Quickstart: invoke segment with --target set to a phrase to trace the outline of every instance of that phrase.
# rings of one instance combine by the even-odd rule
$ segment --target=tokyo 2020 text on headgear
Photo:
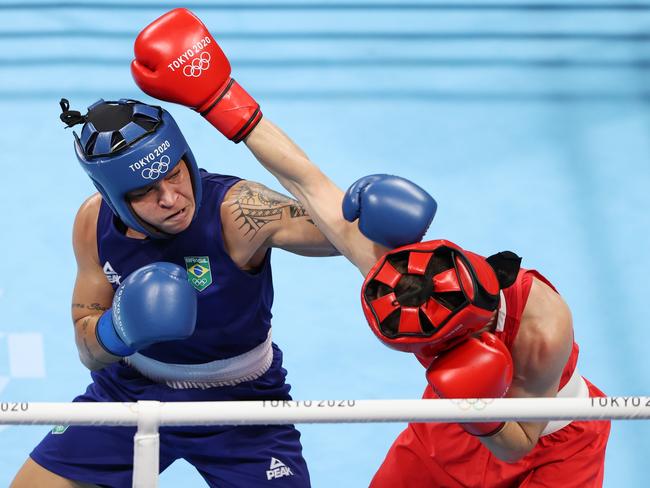
[[[510,252],[500,253],[487,259],[463,249],[447,240],[434,240],[401,247],[387,253],[374,265],[364,281],[361,299],[365,316],[373,332],[387,346],[399,350],[433,356],[459,342],[488,324],[499,304],[499,290],[513,284],[518,272],[521,258]]]
[[[63,98],[60,103],[62,109],[61,120],[69,127],[82,123],[81,137],[74,133],[76,155],[81,165],[113,212],[129,227],[151,237],[162,238],[169,236],[147,224],[134,212],[127,199],[127,193],[154,183],[163,178],[183,159],[186,163],[191,176],[195,201],[195,218],[198,212],[202,195],[200,173],[194,157],[185,139],[173,118],[166,110],[134,100],[105,101],[101,99],[89,106],[86,116],[69,109],[69,102]]]

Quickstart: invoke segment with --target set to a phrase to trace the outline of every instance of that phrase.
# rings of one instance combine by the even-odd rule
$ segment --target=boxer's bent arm
[[[359,232],[357,223],[351,223],[344,220],[341,208],[343,193],[316,165],[312,163],[301,149],[273,123],[264,118],[244,141],[262,165],[274,175],[283,186],[303,204],[318,227],[333,245],[355,265],[364,276],[387,249],[372,242]]]
[[[515,462],[519,460],[529,453],[536,445],[543,430],[548,422],[521,422],[507,421],[500,432],[495,435],[488,437],[479,437],[479,440],[498,458],[507,462]],[[559,377],[549,388],[526,388],[513,385],[506,397],[510,398],[553,397],[556,395],[559,382]]]
[[[295,200],[272,190],[261,184],[251,181],[243,180],[235,184],[227,193],[220,209],[223,234],[223,239],[226,250],[233,261],[242,269],[254,269],[262,263],[269,247],[281,248],[294,253],[307,256],[332,256],[340,254],[315,225],[303,206]]]
[[[232,187],[226,194],[221,209],[222,222],[226,247],[231,257],[238,263],[245,262],[261,250],[263,255],[269,247],[276,247],[301,255],[318,257],[339,255],[338,251],[315,225],[311,217],[302,204],[257,182],[242,180]]]
[[[88,199],[81,207],[76,217],[73,230],[73,246],[77,263],[77,273],[72,300],[72,315],[75,331],[75,339],[81,362],[90,370],[100,369],[120,359],[110,354],[98,343],[95,331],[98,319],[102,313],[110,307],[114,293],[112,287],[107,280],[100,264],[97,250],[96,233],[97,218],[101,201],[101,197],[97,194]]]
[[[556,397],[561,376],[573,346],[573,334],[571,314],[569,308],[559,295],[537,279],[533,279],[533,283],[512,352],[514,364],[515,377],[507,396],[516,398],[539,397]],[[495,436],[479,439],[496,456],[504,461],[514,462],[526,455],[535,447],[547,422],[507,422],[503,430]]]

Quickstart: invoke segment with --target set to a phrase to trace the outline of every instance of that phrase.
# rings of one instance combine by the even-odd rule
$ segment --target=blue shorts
[[[160,427],[160,473],[176,460],[182,458],[192,464],[211,487],[229,488],[268,487],[271,480],[275,486],[302,488],[310,486],[308,470],[302,455],[300,434],[293,425],[277,426],[236,426]],[[104,486],[130,488],[132,484],[133,440],[136,427],[84,426],[70,426],[53,429],[29,455],[35,462],[52,472],[72,480]],[[176,390],[151,382],[129,367],[117,364],[93,373],[94,382],[88,387],[86,393],[75,398],[74,402],[123,401],[152,400],[177,401],[290,399],[289,386],[284,381],[285,372],[281,367],[281,354],[277,349],[271,369],[260,379],[233,387],[183,390]]]

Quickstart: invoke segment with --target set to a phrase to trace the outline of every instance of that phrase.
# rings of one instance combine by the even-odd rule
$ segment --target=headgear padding
[[[160,107],[148,105],[134,100],[125,99],[107,102],[101,99],[89,107],[87,115],[79,118],[84,121],[80,137],[75,133],[75,149],[79,162],[113,212],[129,227],[151,237],[162,238],[169,236],[147,224],[134,212],[127,199],[127,193],[154,183],[163,178],[184,158],[191,176],[195,202],[195,218],[200,205],[202,193],[200,174],[194,157],[178,126],[169,113]]]
[[[450,241],[434,240],[401,247],[387,253],[375,264],[366,277],[362,289],[362,304],[365,316],[373,332],[385,345],[398,350],[434,356],[487,325],[498,307],[500,285],[494,270],[485,258],[465,250]]]

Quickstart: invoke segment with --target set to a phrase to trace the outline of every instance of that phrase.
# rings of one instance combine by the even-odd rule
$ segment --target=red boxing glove
[[[134,46],[135,58],[131,64],[132,75],[137,85],[148,95],[163,100],[188,106],[199,112],[224,135],[235,142],[240,142],[252,131],[262,117],[259,105],[237,82],[230,77],[231,69],[228,59],[201,21],[187,9],[177,8],[163,15],[146,27],[137,37]]]
[[[426,373],[427,380],[435,392],[442,398],[501,398],[506,394],[512,382],[513,374],[513,360],[505,344],[493,334],[484,331],[478,338],[470,338],[452,349],[444,352],[433,360]],[[504,422],[491,422],[489,423],[460,423],[462,427],[471,434],[479,436],[487,436],[494,435],[504,426]]]

